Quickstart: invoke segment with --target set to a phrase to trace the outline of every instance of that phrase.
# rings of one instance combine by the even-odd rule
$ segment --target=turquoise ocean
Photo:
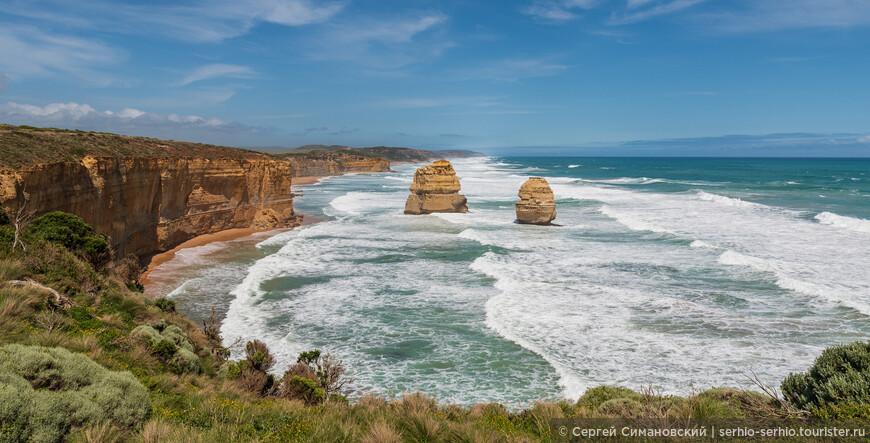
[[[870,339],[870,160],[792,159],[515,158],[488,157],[452,160],[470,209],[468,214],[403,215],[404,204],[416,165],[394,165],[395,173],[357,174],[326,178],[318,184],[294,187],[296,211],[324,221],[294,230],[276,231],[184,250],[154,271],[150,294],[172,296],[182,311],[198,321],[216,307],[225,341],[261,338],[279,359],[274,372],[281,373],[300,351],[317,348],[340,356],[354,377],[354,397],[369,392],[386,395],[418,391],[437,395],[440,400],[466,404],[494,401],[517,406],[542,398],[577,398],[586,388],[606,384],[636,388],[649,385],[665,393],[686,394],[715,386],[752,388],[749,374],[774,387],[790,372],[804,371],[827,345]],[[517,190],[529,176],[545,176],[556,194],[558,227],[514,224]]]

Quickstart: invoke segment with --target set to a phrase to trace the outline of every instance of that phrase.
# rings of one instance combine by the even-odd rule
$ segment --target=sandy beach
[[[153,280],[150,272],[162,264],[172,260],[177,253],[183,249],[204,246],[216,242],[226,242],[241,239],[257,233],[266,232],[273,232],[277,234],[294,228],[265,229],[243,228],[236,228],[198,236],[184,242],[168,251],[157,254],[151,257],[146,269],[141,278],[142,284],[147,288]],[[323,220],[311,216],[300,214],[303,222],[296,227],[310,225]]]
[[[323,178],[322,176],[312,176],[308,177],[292,177],[292,186],[315,184]]]

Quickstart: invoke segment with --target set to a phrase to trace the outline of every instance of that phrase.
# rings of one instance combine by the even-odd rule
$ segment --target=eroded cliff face
[[[275,228],[295,225],[297,219],[293,210],[291,189],[292,167],[289,161],[266,158],[242,159],[235,158],[137,157],[89,157],[76,162],[59,162],[28,166],[15,170],[0,170],[0,203],[9,208],[15,208],[27,197],[27,209],[36,211],[36,215],[54,211],[63,211],[79,215],[99,232],[108,234],[119,258],[131,253],[141,256],[163,251],[195,236],[232,228]]]
[[[556,217],[554,194],[545,178],[539,177],[531,177],[521,185],[518,195],[520,199],[516,204],[516,215],[518,223],[547,225],[551,223]]]
[[[441,212],[452,212],[463,213],[468,212],[467,201],[465,197],[459,193],[461,186],[451,163],[445,160],[438,160],[429,165],[418,168],[415,174],[413,183],[410,188],[411,194],[407,199],[404,213],[417,215]]]
[[[382,157],[374,157],[340,153],[320,153],[297,157],[287,157],[288,162],[292,163],[295,177],[318,177],[338,175],[354,172],[385,172],[390,171],[390,161]]]

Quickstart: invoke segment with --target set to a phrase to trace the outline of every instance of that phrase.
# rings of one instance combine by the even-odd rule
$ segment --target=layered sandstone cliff
[[[451,163],[445,160],[438,160],[429,165],[418,168],[415,174],[413,183],[409,190],[413,193],[406,200],[405,214],[426,214],[440,212],[453,212],[464,213],[468,211],[466,198],[458,193],[461,187]]]
[[[136,156],[95,157],[87,156],[77,161],[57,162],[0,170],[0,203],[7,207],[15,207],[26,199],[26,207],[37,215],[52,211],[63,211],[79,215],[98,232],[107,233],[119,257],[131,253],[141,256],[167,250],[180,243],[195,236],[227,229],[245,227],[267,228],[291,226],[296,222],[292,204],[291,184],[292,168],[290,162],[262,157],[256,158],[203,158]]]
[[[530,177],[521,187],[518,194],[521,200],[516,203],[516,215],[518,223],[531,224],[550,224],[556,217],[554,194],[545,178],[539,177]]]
[[[318,177],[329,176],[360,172],[390,172],[390,162],[386,158],[366,155],[359,155],[341,152],[313,152],[308,154],[287,156],[286,159],[293,165],[294,177]]]

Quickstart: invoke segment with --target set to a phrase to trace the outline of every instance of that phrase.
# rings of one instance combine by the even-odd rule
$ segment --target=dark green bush
[[[154,305],[159,309],[164,312],[168,313],[172,313],[176,312],[176,303],[172,300],[165,297],[161,297],[154,300]]]
[[[75,215],[58,211],[54,211],[46,214],[35,219],[29,226],[31,231],[54,243],[60,244],[72,250],[77,250],[81,248],[85,240],[93,235],[93,230],[91,226],[87,224],[79,217]]]
[[[191,373],[195,374],[200,372],[201,366],[199,357],[194,353],[184,348],[177,350],[171,360],[169,366],[172,371],[180,374],[183,373]]]
[[[321,354],[320,350],[316,349],[300,353],[297,359],[297,363],[302,363],[311,366],[316,363],[319,359]]]
[[[576,404],[579,407],[587,407],[594,410],[606,402],[611,400],[623,398],[632,399],[640,398],[640,394],[630,389],[621,387],[603,385],[596,387],[587,389],[584,393],[578,400]]]
[[[242,373],[242,369],[238,362],[228,361],[222,365],[220,369],[218,374],[219,376],[228,380],[234,380],[239,378]]]
[[[165,361],[169,361],[176,352],[178,348],[174,343],[166,339],[162,339],[152,345],[152,350],[154,353]]]
[[[825,349],[806,373],[793,373],[784,379],[781,388],[786,399],[797,407],[808,410],[830,404],[850,403],[855,404],[870,404],[870,342],[856,342],[850,344],[838,345]]]
[[[263,372],[269,371],[274,364],[274,358],[271,354],[266,344],[258,340],[254,340],[246,343],[246,357],[252,369]]]
[[[60,211],[55,211],[40,216],[29,225],[30,231],[50,242],[61,245],[72,251],[80,254],[97,268],[106,264],[111,258],[111,249],[104,236],[96,235],[91,226],[87,224],[78,216]]]
[[[279,390],[279,395],[285,398],[301,400],[310,405],[322,403],[327,398],[324,390],[318,387],[315,381],[305,378],[297,376],[292,376],[283,380]]]
[[[10,224],[10,220],[8,216],[1,206],[0,208],[0,226]]]
[[[0,441],[23,442],[27,441],[60,442],[73,426],[97,425],[111,420],[115,425],[130,428],[140,426],[148,416],[151,406],[147,390],[130,373],[109,371],[81,354],[75,354],[65,349],[13,344],[0,347]]]

